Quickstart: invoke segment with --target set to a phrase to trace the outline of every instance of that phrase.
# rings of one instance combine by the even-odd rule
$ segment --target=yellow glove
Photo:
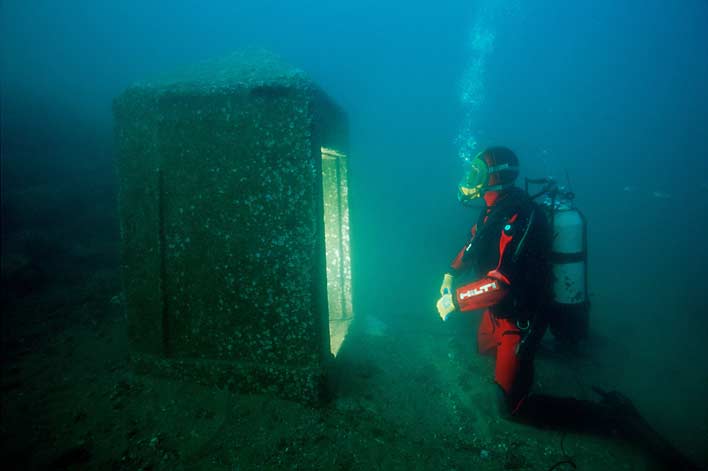
[[[440,294],[441,296],[452,292],[452,283],[454,279],[453,275],[446,273],[443,280],[442,284],[440,288]]]
[[[442,320],[445,321],[450,313],[452,313],[456,309],[452,298],[452,294],[448,293],[442,296],[438,301],[436,305],[439,314]]]

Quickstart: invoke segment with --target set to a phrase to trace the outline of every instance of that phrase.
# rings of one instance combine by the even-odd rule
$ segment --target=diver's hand
[[[454,279],[453,275],[446,273],[443,280],[442,284],[440,288],[440,295],[442,296],[446,294],[451,293],[452,289],[452,283]]]
[[[452,313],[456,308],[451,294],[448,292],[441,297],[438,301],[436,305],[439,314],[442,320],[445,321],[450,313]]]

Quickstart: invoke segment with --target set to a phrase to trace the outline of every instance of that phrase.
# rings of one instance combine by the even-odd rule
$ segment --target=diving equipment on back
[[[531,197],[535,199],[542,197],[539,206],[545,210],[553,232],[550,259],[552,278],[550,310],[550,328],[557,340],[573,344],[587,337],[589,325],[589,301],[587,285],[587,226],[586,219],[574,203],[574,193],[568,189],[560,186],[552,178],[534,179],[526,178],[526,191],[530,184],[544,184],[543,190]]]

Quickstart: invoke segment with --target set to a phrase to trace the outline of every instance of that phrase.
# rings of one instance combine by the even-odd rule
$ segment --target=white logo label
[[[483,285],[478,288],[473,288],[459,295],[460,300],[473,297],[489,292],[490,290],[494,290],[498,289],[496,281]]]

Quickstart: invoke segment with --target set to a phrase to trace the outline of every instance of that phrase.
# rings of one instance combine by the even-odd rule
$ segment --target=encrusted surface
[[[329,357],[328,344],[320,146],[321,113],[316,109],[324,97],[299,71],[287,68],[269,54],[235,54],[227,59],[204,64],[176,78],[132,87],[115,101],[116,133],[119,147],[120,205],[125,285],[131,344],[143,367],[153,361],[157,370],[219,383],[227,371],[232,371],[240,386],[247,390],[274,389],[289,397],[314,395],[311,383]]]

